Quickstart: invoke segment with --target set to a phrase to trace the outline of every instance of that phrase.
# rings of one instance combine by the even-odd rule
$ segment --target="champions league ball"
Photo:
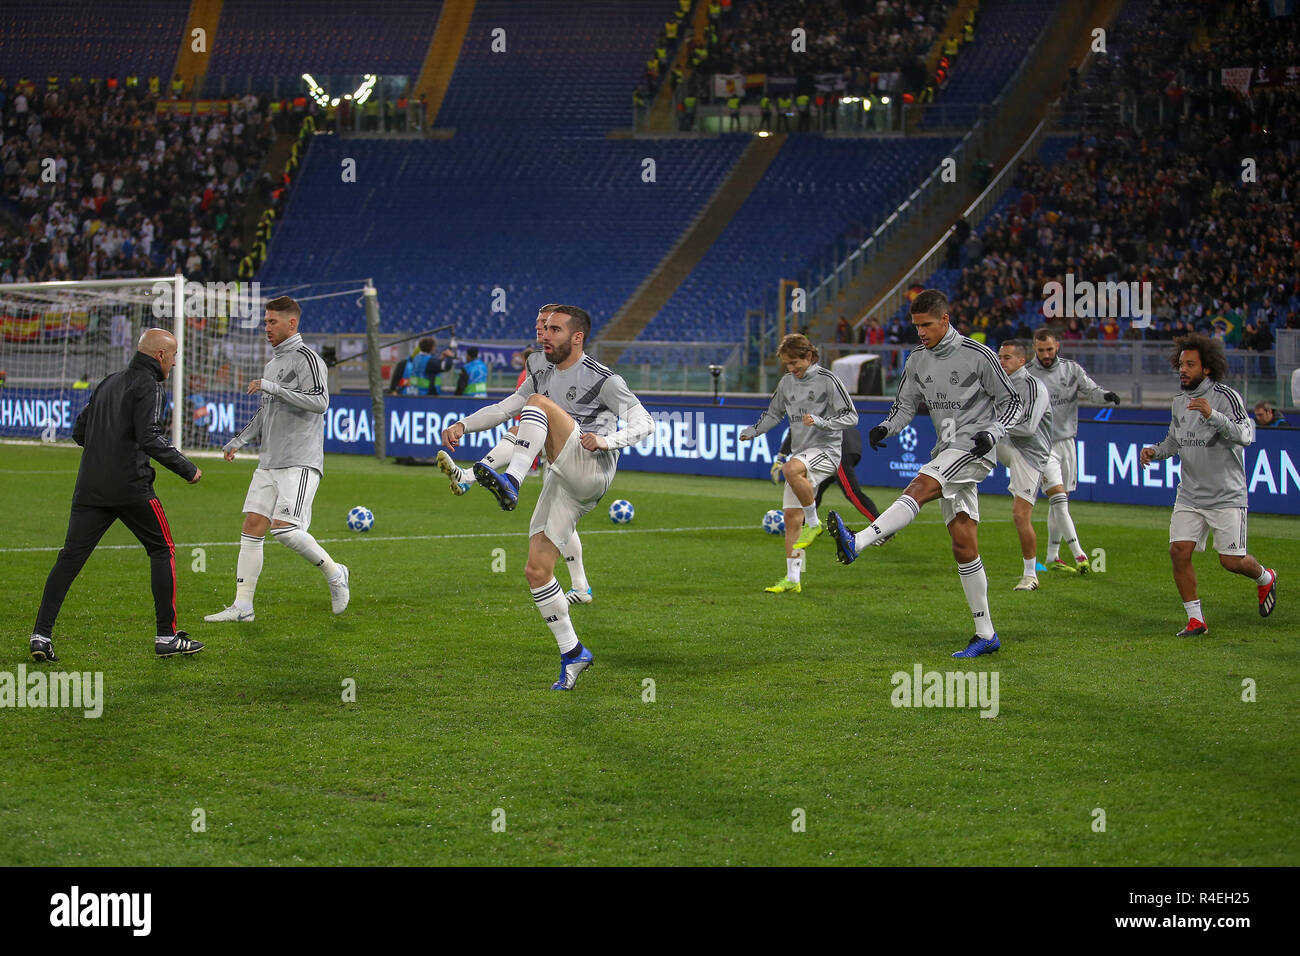
[[[612,522],[616,524],[626,524],[632,522],[634,515],[634,509],[631,503],[627,500],[619,499],[612,503],[609,510],[609,515]]]
[[[780,535],[784,533],[785,529],[785,521],[783,511],[777,510],[770,510],[765,513],[762,524],[764,529],[768,533],[774,535]]]
[[[374,514],[367,508],[360,505],[351,509],[347,517],[347,526],[350,531],[365,532],[372,528],[374,521]]]

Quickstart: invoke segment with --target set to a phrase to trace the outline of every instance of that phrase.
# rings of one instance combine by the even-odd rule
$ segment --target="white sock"
[[[515,447],[507,471],[521,487],[533,461],[544,446],[549,427],[547,413],[539,407],[527,406],[521,411],[520,422],[515,439]]]
[[[1205,622],[1200,599],[1195,600],[1183,603],[1189,621],[1193,619]]]
[[[818,526],[820,523],[817,513],[815,502],[805,506],[801,506],[803,511],[805,525],[812,527]]]
[[[586,591],[589,587],[583,562],[583,552],[581,542],[576,529],[571,535],[564,547],[560,549],[568,568],[571,580],[571,588],[581,591]]]
[[[958,568],[966,598],[973,616],[977,636],[987,639],[992,637],[995,631],[991,621],[987,600],[987,578],[981,559],[978,555],[973,561],[966,564],[959,564]]]
[[[806,563],[805,558],[806,552],[803,548],[798,550],[794,551],[794,555],[797,559],[800,572],[806,569]]]
[[[787,558],[787,578],[794,583],[799,583],[801,578],[802,563],[799,556],[800,552],[795,552],[796,556]]]
[[[327,581],[332,581],[340,574],[338,566],[308,532],[295,526],[280,528],[272,528],[271,532],[278,540],[303,557],[310,563],[320,568]]]
[[[506,432],[500,442],[491,449],[481,460],[495,471],[499,471],[510,463],[516,443],[514,435]],[[470,481],[474,480],[471,474]]]
[[[251,610],[257,584],[263,565],[263,537],[241,533],[240,548],[237,560],[237,582],[235,606],[243,610]]]
[[[869,546],[880,538],[896,533],[908,525],[919,513],[920,507],[915,500],[905,493],[880,514],[870,526],[855,535],[855,546],[859,550]]]
[[[572,626],[569,611],[569,605],[557,580],[553,577],[541,587],[530,590],[539,611],[550,628],[556,640],[561,654],[568,653],[578,646],[579,641]]]
[[[1270,583],[1272,573],[1268,568],[1264,568],[1261,564],[1261,576],[1255,580],[1258,586],[1264,586]]]
[[[1023,562],[1024,569],[1023,574],[1031,576],[1036,576],[1036,558],[1025,558]]]
[[[1068,496],[1063,492],[1049,498],[1049,541],[1048,562],[1059,556],[1059,546],[1064,541],[1073,559],[1083,554],[1082,547],[1077,538],[1077,534],[1068,509]],[[1053,518],[1055,518],[1055,532],[1053,532]]]

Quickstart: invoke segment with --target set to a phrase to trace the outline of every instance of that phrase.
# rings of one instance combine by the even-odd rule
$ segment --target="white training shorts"
[[[1175,504],[1170,523],[1170,542],[1189,541],[1195,542],[1195,551],[1204,551],[1210,532],[1214,534],[1214,548],[1219,555],[1240,556],[1247,554],[1247,508],[1198,509],[1184,504]]]
[[[243,507],[244,513],[254,513],[307,530],[310,525],[313,500],[322,475],[314,469],[305,466],[273,469],[257,468],[254,472]]]
[[[591,452],[581,446],[579,430],[575,425],[555,460],[548,468],[543,479],[542,490],[530,521],[529,536],[542,533],[561,550],[575,530],[579,520],[593,509],[612,483],[613,472],[607,473],[602,460],[604,455]]]
[[[965,512],[974,521],[979,522],[977,485],[988,476],[992,469],[986,459],[967,450],[949,449],[939,453],[936,457],[919,470],[918,475],[924,474],[938,481],[942,490],[941,508],[945,525],[950,524],[958,513]]]
[[[996,447],[996,454],[998,462],[1010,470],[1009,490],[1014,496],[1027,501],[1032,505],[1036,499],[1040,480],[1043,473],[1029,461],[1021,450],[1006,442],[1000,442]]]
[[[1066,439],[1052,443],[1048,462],[1042,473],[1041,487],[1044,494],[1048,494],[1048,489],[1062,484],[1066,493],[1073,493],[1077,486],[1077,446],[1075,436]]]
[[[807,473],[807,477],[813,487],[814,494],[822,481],[836,474],[839,466],[839,459],[823,451],[810,450],[792,455],[789,460],[799,460],[803,462]],[[787,480],[783,494],[783,509],[799,509],[803,507]]]

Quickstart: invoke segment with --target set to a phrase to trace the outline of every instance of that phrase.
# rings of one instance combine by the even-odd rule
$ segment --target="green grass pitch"
[[[0,709],[0,865],[591,864],[775,864],[1264,865],[1300,861],[1293,802],[1300,785],[1298,758],[1300,548],[1297,519],[1252,515],[1250,550],[1280,572],[1280,602],[1271,619],[1259,618],[1253,584],[1219,569],[1212,553],[1195,558],[1211,635],[1192,641],[1173,637],[1184,620],[1167,559],[1168,509],[1075,503],[1072,510],[1085,547],[1105,549],[1106,571],[1079,578],[1043,574],[1039,592],[1012,593],[1020,562],[1008,498],[985,496],[980,540],[1002,652],[970,662],[950,659],[973,630],[935,504],[891,544],[841,568],[826,536],[811,547],[803,594],[763,593],[785,571],[780,542],[759,528],[780,492],[765,482],[624,472],[581,530],[596,603],[572,611],[577,631],[597,657],[572,694],[550,693],[559,655],[522,579],[528,516],[541,482],[527,482],[519,511],[505,515],[481,488],[455,500],[438,471],[332,455],[315,504],[312,532],[352,571],[352,606],[335,618],[322,576],[269,540],[253,625],[204,625],[202,617],[232,599],[241,505],[253,462],[201,459],[205,478],[194,488],[163,472],[157,482],[177,543],[180,625],[209,646],[195,659],[154,660],[146,557],[122,526],[112,529],[72,589],[56,629],[57,666],[31,663],[26,646],[44,580],[63,537],[78,456],[71,448],[0,448],[0,484],[9,512],[0,560],[6,587],[0,666],[104,672],[105,702],[98,720],[69,709]],[[999,672],[999,715],[984,720],[975,709],[892,707],[892,673],[925,669]],[[348,533],[345,513],[359,503],[377,514],[371,534]],[[636,505],[636,521],[616,529],[604,510],[618,496]],[[822,507],[851,510],[834,489]],[[870,489],[882,506],[899,492]],[[342,700],[347,679],[355,682],[355,703]],[[1247,678],[1258,699],[1242,701]],[[1045,539],[1045,504],[1035,513]]]

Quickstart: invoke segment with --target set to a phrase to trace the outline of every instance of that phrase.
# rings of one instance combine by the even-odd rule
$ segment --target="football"
[[[349,511],[347,518],[347,526],[350,531],[365,532],[372,528],[374,521],[374,516],[370,509],[363,506],[356,506]]]
[[[626,524],[632,522],[634,515],[634,509],[632,505],[628,500],[620,499],[612,503],[609,510],[609,515],[612,522],[616,524]]]
[[[779,535],[784,533],[785,529],[785,521],[783,511],[774,509],[766,512],[763,518],[762,527],[768,533],[774,535]]]

